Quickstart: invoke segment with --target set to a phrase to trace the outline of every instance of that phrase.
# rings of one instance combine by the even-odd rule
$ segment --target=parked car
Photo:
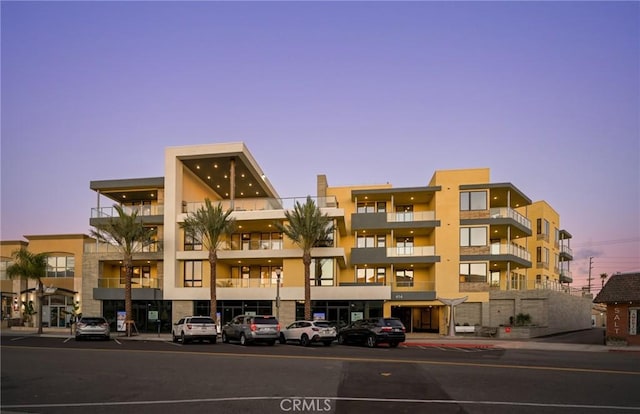
[[[326,346],[330,346],[332,342],[336,339],[337,333],[335,328],[327,321],[321,320],[311,321],[302,320],[294,322],[281,331],[279,339],[280,343],[284,345],[288,341],[298,342],[301,346],[308,346],[312,343],[321,342]]]
[[[109,324],[104,317],[82,316],[76,321],[75,338],[76,341],[86,338],[100,338],[106,340],[110,340],[110,329]]]
[[[400,320],[396,318],[390,318],[378,317],[359,320],[348,325],[339,331],[338,336],[338,343],[341,344],[355,343],[360,344],[365,344],[369,347],[374,347],[378,344],[382,343],[386,343],[391,347],[397,347],[399,343],[406,341],[406,329]]]
[[[205,316],[189,316],[182,318],[173,325],[172,330],[172,336],[173,342],[181,341],[183,345],[196,340],[202,341],[207,340],[213,344],[215,344],[217,340],[217,330],[215,321],[211,317]]]
[[[231,340],[238,340],[242,345],[246,345],[256,342],[263,342],[269,345],[274,345],[280,334],[280,324],[275,316],[255,315],[241,315],[234,318],[222,327],[222,342],[227,343]]]

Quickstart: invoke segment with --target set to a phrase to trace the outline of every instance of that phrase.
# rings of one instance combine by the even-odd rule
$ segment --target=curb
[[[492,344],[481,344],[459,343],[432,343],[410,342],[405,342],[401,344],[404,346],[436,347],[439,348],[464,348],[487,349],[496,349],[499,348]]]

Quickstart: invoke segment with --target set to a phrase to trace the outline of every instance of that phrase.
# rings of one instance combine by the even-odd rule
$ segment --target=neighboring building
[[[35,280],[7,279],[6,269],[12,262],[12,253],[26,246],[32,253],[47,253],[48,272],[43,276],[42,280],[45,287],[42,318],[44,327],[65,327],[69,325],[74,309],[74,305],[79,306],[80,296],[82,285],[82,260],[85,244],[93,242],[93,238],[80,234],[70,234],[66,235],[43,235],[23,236],[29,241],[0,241],[0,283],[2,294],[2,320],[10,319],[17,321],[22,319],[25,305],[31,301],[35,307],[37,303]],[[34,318],[34,324],[38,324],[41,316],[36,314]]]
[[[331,187],[324,175],[318,175],[315,202],[332,220],[334,231],[330,240],[325,240],[312,250],[312,309],[314,316],[344,323],[363,317],[398,316],[410,331],[447,333],[448,309],[439,299],[468,297],[464,303],[456,307],[456,323],[490,327],[512,324],[517,313],[529,313],[533,322],[547,333],[591,327],[590,300],[570,295],[568,232],[559,229],[559,216],[546,202],[533,202],[512,183],[491,183],[489,168],[436,171],[426,186],[395,188],[389,184],[340,187]],[[156,244],[134,256],[133,318],[139,331],[156,331],[159,318],[162,330],[168,331],[172,321],[189,314],[209,314],[209,263],[200,241],[186,236],[180,226],[187,214],[202,206],[206,197],[232,211],[238,228],[219,248],[217,268],[217,311],[223,323],[242,313],[279,314],[283,324],[303,317],[304,282],[302,251],[278,231],[274,223],[285,223],[285,212],[307,197],[281,199],[243,143],[217,144],[166,148],[164,177],[92,181],[89,186],[98,195],[89,223],[94,225],[115,216],[114,203],[136,210],[144,224],[158,228]],[[113,322],[124,308],[124,274],[119,253],[110,246],[94,242],[86,244],[82,261],[82,286],[80,303],[84,314],[102,314]],[[278,292],[281,299],[278,309],[276,298]]]
[[[632,273],[620,273],[612,275],[608,280],[594,300],[595,303],[601,303],[606,304],[606,332],[608,340],[620,339],[625,341],[630,345],[640,345],[640,323],[638,318],[640,311],[640,272]]]

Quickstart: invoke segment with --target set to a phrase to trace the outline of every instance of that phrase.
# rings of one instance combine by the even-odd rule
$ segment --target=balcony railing
[[[226,241],[220,244],[220,250],[233,250],[237,251],[242,250],[283,250],[283,244],[282,240],[251,240],[253,241],[233,242]]]
[[[164,215],[164,206],[161,204],[157,204],[155,205],[125,206],[123,208],[124,212],[130,215],[134,212],[136,212],[138,216],[147,216]],[[98,208],[91,208],[91,218],[104,218],[117,217],[118,213],[114,207],[102,207]]]
[[[121,248],[115,245],[106,243],[85,243],[84,246],[84,253],[117,253],[121,252]],[[144,246],[139,244],[134,245],[134,253],[152,253],[163,252],[163,241],[157,241],[149,245]]]
[[[427,221],[431,221],[435,220],[435,211],[421,211],[417,212],[403,212],[387,213],[387,222],[406,222]]]
[[[531,231],[531,221],[513,209],[506,207],[502,207],[500,208],[491,208],[490,211],[491,218],[510,218],[514,220],[522,225]]]
[[[132,280],[132,289],[145,288],[162,289],[162,279],[154,278],[149,278],[133,277]],[[125,288],[124,280],[119,277],[115,277],[113,278],[98,278],[98,288]]]
[[[531,262],[531,255],[525,248],[515,244],[492,244],[490,250],[492,255],[500,255],[509,254]]]
[[[394,281],[390,283],[392,290],[401,290],[424,291],[435,291],[435,281]]]
[[[407,256],[412,257],[435,256],[435,246],[414,246],[410,247],[404,246],[400,246],[394,247],[387,248],[387,257],[403,257]]]
[[[568,255],[573,256],[573,254],[572,250],[569,246],[565,245],[561,245],[560,248],[560,252]]]
[[[306,197],[302,198],[297,198],[244,198],[232,200],[222,200],[221,203],[223,210],[248,211],[271,210],[291,210],[295,208],[296,203],[306,204]],[[334,196],[326,197],[311,197],[318,208],[338,208],[337,198]],[[194,212],[205,205],[204,201],[192,202],[185,201],[182,205],[182,213],[187,213]]]
[[[264,278],[226,278],[222,279],[218,278],[216,280],[216,287],[237,288],[264,288],[277,287],[278,282],[276,277],[270,278],[266,277]],[[281,287],[284,285],[281,279]]]

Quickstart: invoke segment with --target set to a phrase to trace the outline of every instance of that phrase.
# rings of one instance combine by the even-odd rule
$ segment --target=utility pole
[[[589,264],[588,283],[588,293],[591,293],[591,282],[592,278],[591,273],[593,266],[593,257],[590,257],[589,260]]]

